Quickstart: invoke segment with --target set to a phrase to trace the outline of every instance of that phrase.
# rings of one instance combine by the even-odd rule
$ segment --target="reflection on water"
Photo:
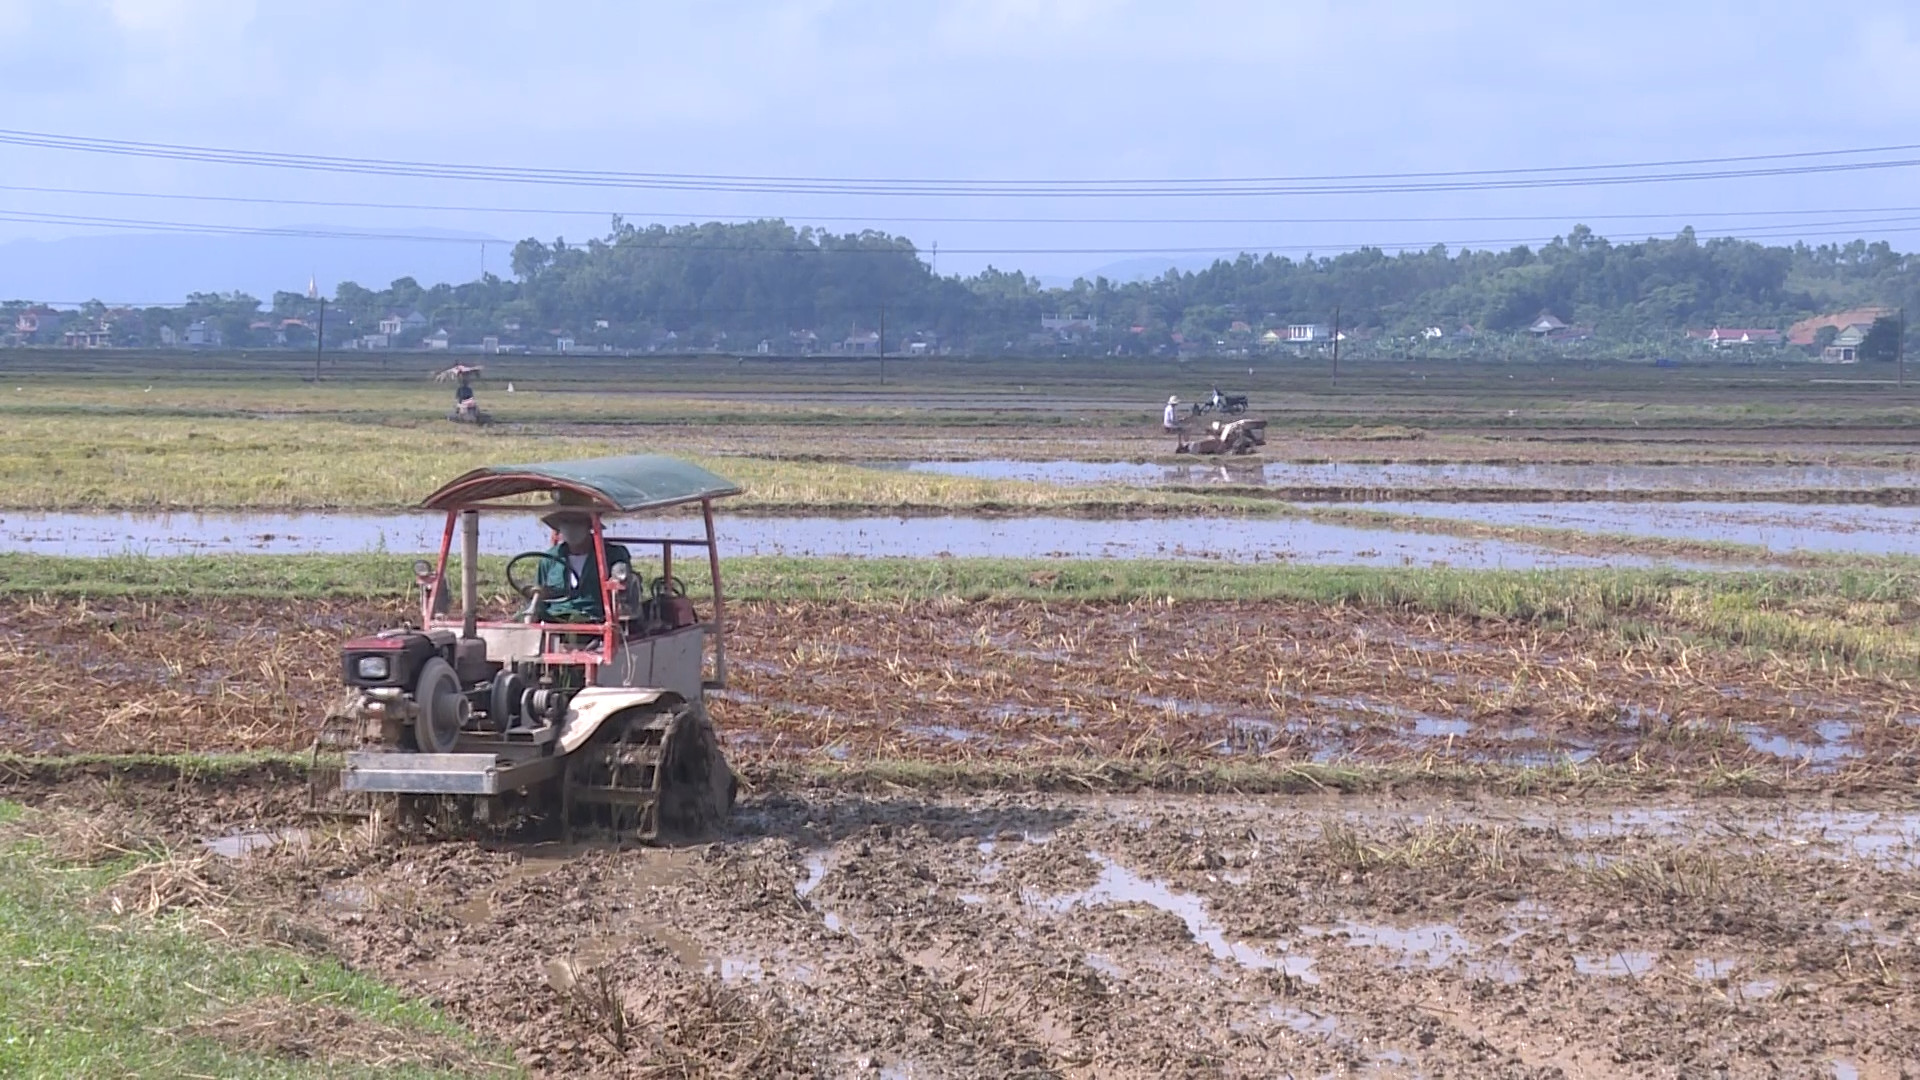
[[[959,557],[1164,559],[1378,566],[1451,566],[1463,568],[1528,568],[1677,565],[1672,559],[1579,556],[1495,539],[1451,537],[1285,519],[1122,519],[918,517],[812,518],[729,517],[718,522],[720,547],[726,555],[782,555],[800,557]],[[437,515],[286,513],[227,514],[13,513],[0,515],[0,551],[72,556],[395,552],[411,554],[438,549],[445,520]],[[482,526],[482,550],[494,555],[546,548],[546,530],[530,517],[492,517]],[[614,533],[692,536],[698,529],[692,522],[670,520],[623,523]]]
[[[1920,488],[1920,475],[1905,469],[1855,466],[1695,465],[1591,465],[1557,464],[1507,465],[1462,463],[1415,464],[1258,462],[1227,460],[1177,465],[1110,462],[992,460],[894,463],[890,469],[965,477],[1075,485],[1222,484],[1379,489],[1502,488],[1568,491],[1744,491],[1748,492],[1835,490],[1854,491]]]

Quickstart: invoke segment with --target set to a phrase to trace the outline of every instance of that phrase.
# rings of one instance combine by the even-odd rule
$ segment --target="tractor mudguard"
[[[561,754],[570,754],[586,743],[607,718],[624,709],[652,704],[664,698],[679,700],[679,696],[667,690],[608,687],[591,687],[577,691],[570,700],[568,710],[558,738]]]

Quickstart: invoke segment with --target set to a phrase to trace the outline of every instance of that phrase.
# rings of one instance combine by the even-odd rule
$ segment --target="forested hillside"
[[[987,353],[1033,351],[1147,352],[1257,339],[1265,329],[1329,321],[1338,306],[1343,325],[1369,340],[1408,341],[1434,326],[1452,341],[1470,326],[1475,337],[1512,336],[1546,312],[1606,345],[1658,347],[1686,330],[1718,325],[1777,329],[1819,311],[1864,304],[1901,306],[1918,299],[1913,260],[1884,243],[1781,247],[1734,239],[1698,240],[1690,228],[1671,238],[1615,243],[1581,225],[1539,249],[1387,252],[1368,248],[1320,259],[1243,255],[1202,270],[1135,282],[1077,281],[1069,288],[1046,288],[1017,270],[990,269],[972,276],[937,276],[909,239],[873,232],[840,235],[774,222],[638,227],[616,220],[607,237],[584,242],[523,240],[513,250],[513,277],[425,287],[408,278],[378,289],[344,282],[331,301],[328,344],[342,344],[374,332],[383,318],[417,312],[421,317],[381,344],[405,348],[442,329],[455,347],[493,337],[502,344],[550,348],[563,337],[583,348],[702,349],[834,352],[860,349],[859,339],[885,322],[888,350],[925,347]],[[202,318],[217,322],[230,345],[300,345],[317,306],[299,293],[279,293],[268,306],[246,296],[201,294],[183,309],[142,312],[141,333]],[[1041,327],[1049,314],[1076,320],[1069,330]]]

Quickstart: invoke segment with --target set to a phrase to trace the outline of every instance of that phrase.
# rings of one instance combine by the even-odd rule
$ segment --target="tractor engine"
[[[481,726],[494,733],[552,722],[566,715],[567,691],[532,687],[525,676],[487,659],[484,640],[460,637],[446,629],[427,630],[397,629],[347,641],[342,648],[342,673],[345,684],[359,693],[354,712],[361,724],[356,742],[435,753],[453,753],[461,732]]]

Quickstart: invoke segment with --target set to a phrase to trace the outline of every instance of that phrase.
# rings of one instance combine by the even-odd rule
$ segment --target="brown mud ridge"
[[[289,790],[189,783],[15,789],[39,809],[8,829],[37,830],[57,856],[77,861],[158,839],[175,852],[100,898],[104,920],[180,912],[225,934],[332,956],[439,1004],[461,1023],[508,1046],[537,1076],[1222,1077],[1301,1075],[1532,1077],[1910,1076],[1920,1069],[1920,809],[1910,797],[1670,800],[1132,797],[864,797],[807,788],[746,799],[721,841],[676,851],[457,840],[370,843],[363,828],[300,827]],[[303,1027],[297,1052],[315,1060],[351,1059],[368,1036],[334,1049],[323,1024]],[[260,1031],[243,1018],[215,1017],[208,1030]]]
[[[960,765],[1113,762],[1219,765],[1600,766],[1650,775],[1745,777],[1756,782],[1911,784],[1920,754],[1920,691],[1906,675],[1865,674],[1815,660],[1690,644],[1684,617],[1649,610],[1634,640],[1590,629],[1291,602],[930,602],[748,603],[731,607],[731,687],[712,702],[729,754],[749,773],[809,763],[830,767],[899,759]],[[338,641],[404,619],[400,603],[346,601],[59,600],[21,601],[0,616],[0,750],[33,754],[303,750],[338,688]]]

